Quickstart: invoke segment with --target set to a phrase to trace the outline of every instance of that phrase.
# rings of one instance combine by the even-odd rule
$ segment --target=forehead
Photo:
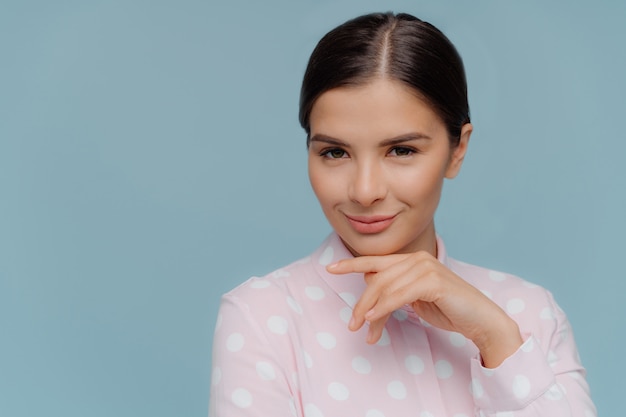
[[[404,134],[417,132],[433,137],[446,133],[445,126],[439,117],[427,102],[420,98],[418,94],[399,82],[385,79],[377,79],[364,85],[335,88],[324,93],[318,98],[313,106],[310,117],[311,135],[322,134],[346,140],[379,140]]]

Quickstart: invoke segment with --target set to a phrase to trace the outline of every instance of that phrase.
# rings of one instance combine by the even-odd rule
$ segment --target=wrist
[[[483,365],[487,368],[496,368],[507,358],[517,351],[523,343],[523,339],[521,335],[517,324],[514,320],[507,316],[498,326],[482,333],[473,341],[479,349]]]

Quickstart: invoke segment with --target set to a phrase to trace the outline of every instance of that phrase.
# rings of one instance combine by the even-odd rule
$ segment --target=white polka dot
[[[300,387],[299,377],[297,372],[293,372],[292,375],[292,381],[294,385],[296,390],[298,390]]]
[[[336,339],[332,334],[325,332],[320,332],[315,335],[317,336],[316,337],[318,342],[323,348],[328,350],[333,349],[336,345]]]
[[[492,293],[490,291],[486,290],[480,290],[487,298],[492,299],[493,299]]]
[[[245,342],[244,336],[240,333],[232,333],[227,339],[227,349],[231,352],[236,352],[240,351],[243,347]]]
[[[381,346],[386,346],[390,344],[390,339],[389,334],[386,328],[383,328],[383,330],[380,338],[376,344],[376,345]]]
[[[312,358],[308,352],[304,351],[302,352],[305,365],[308,368],[312,368],[313,364],[313,362]]]
[[[259,376],[264,380],[273,380],[276,378],[276,374],[274,369],[272,365],[267,362],[261,361],[256,363],[256,370]]]
[[[385,416],[381,411],[373,409],[367,411],[365,417],[385,417]]]
[[[427,328],[431,328],[432,326],[432,325],[422,318],[420,316],[419,320],[421,325]]]
[[[287,333],[288,329],[288,321],[284,317],[276,316],[271,316],[266,323],[268,327],[271,332],[276,334],[283,335]]]
[[[343,384],[336,382],[334,382],[328,385],[328,394],[334,399],[338,401],[343,401],[348,399],[350,394],[348,388]]]
[[[310,403],[305,405],[304,412],[305,417],[323,417],[323,415],[321,411],[314,404],[310,404]]]
[[[525,305],[524,301],[518,298],[514,298],[514,299],[509,300],[506,305],[506,309],[509,314],[516,314],[520,313],[525,310]]]
[[[393,381],[389,383],[387,387],[387,391],[390,396],[395,399],[403,399],[405,398],[407,393],[406,389],[404,385],[401,381]]]
[[[549,307],[544,307],[546,308],[543,308],[540,314],[540,318],[543,320],[552,320],[556,318],[556,317],[555,313],[553,309]]]
[[[461,334],[456,332],[452,332],[449,336],[450,341],[453,346],[458,347],[462,347],[466,345],[467,343],[467,339]]]
[[[428,411],[423,411],[420,413],[420,417],[434,417],[433,414]]]
[[[285,277],[289,277],[291,274],[287,271],[283,269],[279,269],[279,270],[274,271],[271,275],[272,278],[276,279]]]
[[[288,296],[287,299],[287,303],[292,310],[298,314],[302,314],[303,312],[303,310],[299,303],[293,298],[290,296]]]
[[[527,341],[522,344],[521,349],[524,352],[528,353],[534,350],[534,339],[533,337],[529,337]]]
[[[342,299],[351,307],[353,307],[356,303],[356,296],[351,293],[345,292],[343,292],[339,294]]]
[[[331,263],[333,259],[334,254],[334,250],[331,246],[327,246],[324,250],[319,259],[319,263],[324,266],[325,266]]]
[[[498,412],[496,413],[496,417],[515,417],[514,413],[510,411],[504,411],[502,412]]]
[[[213,369],[211,381],[212,383],[212,385],[217,385],[220,383],[222,375],[221,368],[217,367]]]
[[[293,399],[289,399],[289,409],[290,413],[293,417],[297,417],[297,412],[294,400]]]
[[[489,271],[489,275],[490,279],[494,281],[499,282],[503,281],[507,279],[507,277],[504,273],[496,271]]]
[[[529,395],[531,388],[530,382],[527,377],[522,375],[518,375],[514,378],[513,385],[513,392],[516,398],[521,399],[525,399]]]
[[[555,384],[550,387],[548,391],[546,391],[544,395],[547,399],[555,401],[559,400],[563,398],[563,394],[562,392],[556,384]]]
[[[400,309],[399,310],[395,310],[392,314],[395,319],[399,321],[405,321],[408,317],[408,312],[404,310]]]
[[[352,360],[352,368],[358,373],[363,374],[367,374],[371,373],[371,365],[369,361],[365,358],[360,356],[356,357]]]
[[[259,289],[266,288],[270,286],[270,284],[267,280],[263,279],[255,279],[255,280],[251,282],[250,287],[252,288]]]
[[[592,411],[588,409],[585,409],[584,413],[585,415],[585,417],[595,417],[598,415]]]
[[[249,408],[252,404],[252,396],[250,392],[242,388],[239,388],[232,392],[231,398],[232,402],[239,408]]]
[[[560,341],[565,341],[569,336],[569,335],[571,328],[566,326],[568,325],[567,324],[563,324],[565,325],[561,328],[561,332],[559,334],[560,337]],[[577,357],[578,362],[580,362],[580,357]]]
[[[569,375],[572,379],[580,381],[581,380],[583,380],[582,376],[577,372],[570,372],[566,374]]]
[[[421,374],[424,370],[425,366],[423,360],[419,357],[415,355],[410,355],[405,358],[405,366],[410,373],[414,375]]]
[[[443,379],[447,379],[451,377],[453,373],[453,369],[451,363],[445,360],[440,360],[435,363],[435,370],[438,378]]]
[[[479,417],[486,417],[485,412],[484,414],[483,410],[479,410]]]
[[[547,360],[550,366],[555,366],[559,359],[555,352],[551,350],[550,349],[547,356]]]
[[[306,296],[315,301],[319,301],[325,297],[325,293],[324,292],[321,288],[312,286],[309,286],[305,288],[305,290]]]
[[[350,320],[352,316],[352,309],[349,307],[345,307],[340,310],[340,317],[343,322],[348,323],[349,323]]]
[[[484,394],[484,390],[479,380],[474,378],[471,382],[470,385],[470,391],[475,399],[481,399]]]
[[[523,281],[523,285],[527,287],[528,288],[537,288],[538,286],[538,285],[531,282],[525,281]]]

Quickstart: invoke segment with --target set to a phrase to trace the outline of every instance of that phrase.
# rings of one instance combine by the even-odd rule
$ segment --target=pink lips
[[[353,228],[353,229],[359,233],[366,234],[374,234],[379,233],[387,229],[393,222],[395,218],[395,215],[391,216],[350,216],[346,215],[346,217]]]

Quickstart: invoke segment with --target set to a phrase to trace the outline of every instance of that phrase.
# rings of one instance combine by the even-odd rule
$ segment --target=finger
[[[366,320],[377,320],[391,313],[400,307],[414,300],[412,297],[416,290],[415,286],[419,284],[413,282],[418,278],[418,273],[415,269],[415,265],[406,258],[402,261],[394,264],[382,272],[376,273],[366,273],[364,278],[367,284],[367,286],[354,307],[352,317],[349,326],[349,330],[358,330]]]
[[[387,321],[390,316],[390,313],[382,318],[370,322],[369,327],[368,333],[366,341],[369,344],[373,344],[377,343],[380,339],[382,335]]]
[[[403,306],[419,299],[424,291],[430,292],[426,288],[432,286],[422,280],[425,275],[430,275],[429,259],[438,265],[438,261],[428,254],[419,252],[418,253],[398,256],[372,257],[367,258],[387,258],[397,261],[378,273],[369,272],[364,275],[367,286],[354,307],[349,329],[354,331],[362,327],[366,320],[371,321],[377,320]],[[366,259],[364,263],[370,262],[370,259]]]
[[[350,330],[355,331],[362,327],[366,320],[365,315],[374,308],[377,302],[378,294],[372,290],[368,286],[365,290],[353,308],[352,315],[348,327]]]
[[[328,272],[335,274],[360,273],[375,272],[383,270],[396,263],[400,262],[408,256],[407,254],[393,254],[395,255],[375,256],[361,256],[353,258],[341,260],[327,266],[326,268]]]
[[[423,281],[421,265],[406,261],[403,261],[391,267],[384,271],[377,273],[375,277],[370,278],[366,277],[367,286],[365,291],[371,291],[376,294],[376,303],[365,314],[365,320],[376,320],[386,315],[391,313],[399,308],[420,298],[422,292],[427,284]]]

